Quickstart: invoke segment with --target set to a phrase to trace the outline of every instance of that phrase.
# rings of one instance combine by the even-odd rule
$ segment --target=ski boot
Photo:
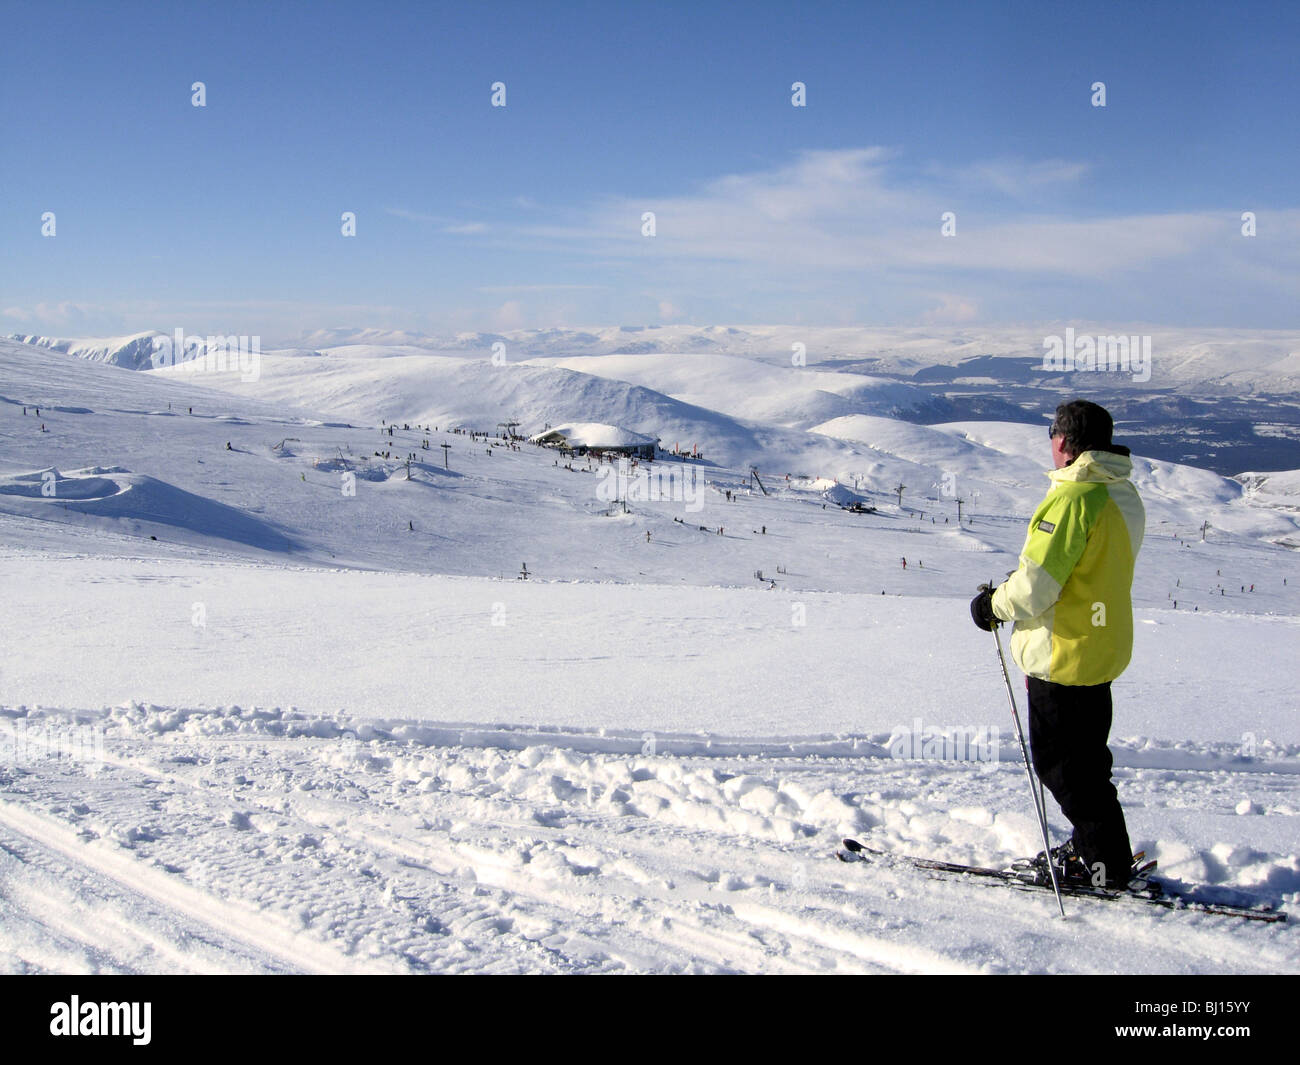
[[[1012,869],[1025,881],[1049,887],[1053,884],[1049,865],[1055,867],[1057,882],[1062,886],[1092,886],[1091,873],[1075,850],[1071,839],[1053,848],[1049,852],[1039,852],[1033,859],[1019,859],[1012,863]]]
[[[1092,872],[1075,849],[1073,841],[1069,841],[1051,849],[1050,856],[1042,851],[1032,859],[1020,859],[1012,864],[1012,869],[1020,878],[1044,887],[1050,887],[1052,883],[1049,861],[1055,866],[1057,883],[1064,888],[1093,890],[1107,893],[1130,892],[1154,897],[1160,894],[1160,886],[1149,878],[1156,866],[1156,861],[1146,862],[1144,851],[1134,855],[1126,877],[1117,883],[1109,877],[1105,887],[1094,884]]]

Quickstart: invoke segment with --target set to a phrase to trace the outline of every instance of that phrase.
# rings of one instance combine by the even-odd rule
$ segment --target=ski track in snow
[[[4,771],[0,823],[0,966],[11,971],[158,972],[1075,972],[1297,972],[1300,962],[1291,925],[1248,928],[1229,918],[1067,901],[1071,934],[1060,935],[1053,898],[927,878],[915,871],[839,864],[830,856],[839,835],[851,833],[961,861],[997,861],[1032,850],[1035,824],[1019,800],[1024,771],[1015,763],[983,767],[821,757],[674,756],[574,750],[559,746],[451,746],[345,731],[350,722],[295,721],[273,712],[189,711],[134,705],[101,714],[42,713],[36,737],[58,735],[56,726],[102,729],[103,760],[55,758],[57,743],[29,741],[18,764]],[[1138,847],[1147,813],[1165,825],[1171,799],[1194,796],[1202,811],[1230,816],[1242,784],[1232,770],[1135,769],[1121,783]],[[1300,862],[1279,854],[1222,847],[1225,881],[1270,883],[1292,906],[1300,895]],[[1296,816],[1295,774],[1253,774],[1250,785],[1278,822]]]

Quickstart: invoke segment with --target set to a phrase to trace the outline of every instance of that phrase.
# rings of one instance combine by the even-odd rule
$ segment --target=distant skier
[[[1112,444],[1113,420],[1104,408],[1082,399],[1059,405],[1049,432],[1055,469],[1048,474],[1054,484],[1031,518],[1018,569],[995,591],[985,584],[970,605],[975,624],[987,631],[999,621],[1015,621],[1011,642],[1012,656],[1028,677],[1030,739],[1034,769],[1074,827],[1070,842],[1052,849],[1051,859],[1068,880],[1091,882],[1096,871],[1110,887],[1126,886],[1132,866],[1130,841],[1116,789],[1111,782],[1112,758],[1106,743],[1112,720],[1111,682],[1123,672],[1131,658],[1133,635],[1131,592],[1135,562],[1143,537],[1145,509],[1130,479],[1132,464],[1128,448]]]
[[[902,557],[902,569],[905,571],[907,568],[907,561],[905,557]]]

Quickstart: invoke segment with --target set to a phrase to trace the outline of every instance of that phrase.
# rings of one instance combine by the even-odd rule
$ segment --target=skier
[[[1055,469],[1048,474],[1054,484],[1031,518],[1018,569],[996,590],[985,584],[971,603],[973,621],[987,632],[1000,621],[1014,621],[1011,652],[1028,679],[1030,741],[1034,769],[1073,826],[1071,841],[1050,851],[1064,882],[1104,883],[1111,888],[1127,886],[1132,866],[1130,841],[1116,789],[1111,781],[1112,758],[1106,743],[1112,720],[1111,683],[1130,663],[1133,635],[1131,584],[1144,529],[1144,507],[1130,480],[1132,465],[1129,449],[1112,443],[1113,421],[1106,409],[1083,399],[1060,404],[1049,432]],[[1045,867],[1048,857],[1040,853],[1036,863]]]

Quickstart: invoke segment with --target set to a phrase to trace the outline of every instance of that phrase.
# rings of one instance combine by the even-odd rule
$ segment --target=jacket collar
[[[1132,472],[1132,461],[1126,449],[1122,452],[1096,449],[1083,452],[1070,464],[1062,468],[1049,471],[1047,475],[1055,482],[1089,482],[1112,483],[1128,479]]]

